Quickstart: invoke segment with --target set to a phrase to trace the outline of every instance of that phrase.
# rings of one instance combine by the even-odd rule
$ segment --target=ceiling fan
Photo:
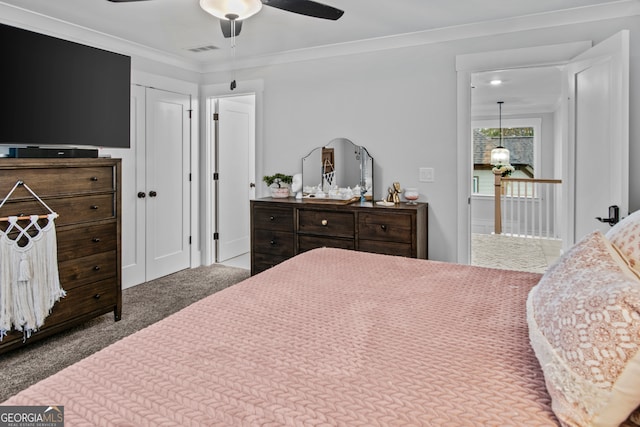
[[[327,5],[310,0],[199,0],[201,7],[207,12],[220,19],[221,28],[225,38],[239,35],[242,25],[243,20],[255,14],[261,10],[263,4],[269,6],[290,12],[317,18],[332,20],[337,20],[343,15],[344,11]],[[144,1],[146,0],[107,0],[111,2],[125,2]]]

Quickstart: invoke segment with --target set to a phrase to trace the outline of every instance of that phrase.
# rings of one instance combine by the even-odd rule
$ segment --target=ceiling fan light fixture
[[[229,20],[243,20],[255,14],[261,10],[262,6],[262,2],[259,0],[200,0],[200,5],[203,10],[220,19]]]

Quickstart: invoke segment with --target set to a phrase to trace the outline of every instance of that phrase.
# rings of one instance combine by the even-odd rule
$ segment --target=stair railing
[[[506,234],[525,237],[550,238],[559,238],[556,213],[560,204],[559,199],[562,180],[553,179],[515,178],[508,176],[502,177],[500,171],[494,171],[495,182],[494,187],[495,192],[494,229],[495,234]]]

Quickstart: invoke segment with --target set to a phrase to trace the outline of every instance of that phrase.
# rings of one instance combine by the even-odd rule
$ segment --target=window
[[[502,145],[510,151],[510,163],[514,168],[513,177],[528,178],[534,178],[539,165],[537,163],[539,157],[540,147],[539,137],[542,119],[531,118],[527,119],[502,119]],[[492,170],[493,165],[490,164],[491,150],[500,144],[500,128],[497,120],[488,120],[484,121],[473,121],[472,126],[473,162],[473,194],[494,196],[494,176]]]

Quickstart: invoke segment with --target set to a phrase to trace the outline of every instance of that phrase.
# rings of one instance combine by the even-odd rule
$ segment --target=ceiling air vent
[[[220,49],[216,46],[212,45],[207,45],[203,46],[190,48],[186,49],[192,52],[197,53],[214,50]]]

